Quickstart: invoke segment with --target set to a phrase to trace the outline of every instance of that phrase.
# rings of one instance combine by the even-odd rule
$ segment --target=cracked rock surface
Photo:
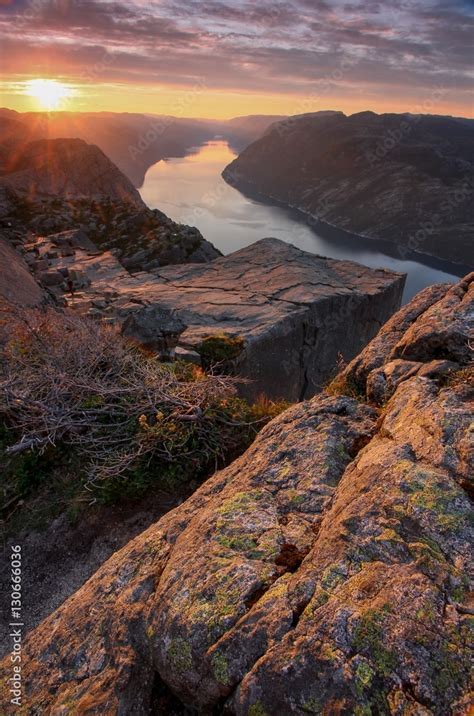
[[[398,371],[406,378],[396,385],[383,409],[346,395],[322,395],[292,407],[269,424],[243,456],[207,481],[194,495],[112,556],[85,585],[29,635],[24,646],[23,674],[29,714],[138,714],[167,713],[156,709],[156,694],[168,689],[188,713],[264,716],[293,714],[420,715],[469,714],[469,666],[473,612],[469,589],[472,564],[473,391],[472,355],[460,348],[472,341],[474,275],[419,305],[401,311],[396,346],[416,346],[416,363],[432,366],[425,372]],[[424,319],[437,314],[442,337],[451,346],[449,326],[456,326],[456,360],[450,347],[450,372],[433,370],[432,362],[439,359],[440,343],[431,343]],[[365,388],[374,360],[370,345],[357,363],[361,388]],[[390,360],[390,345],[377,369]],[[9,672],[8,660],[0,668],[5,678]]]
[[[195,263],[165,266],[150,272],[129,273],[110,251],[93,256],[80,249],[67,256],[58,255],[49,261],[49,268],[84,277],[83,288],[67,301],[71,308],[112,321],[122,321],[129,313],[150,305],[172,310],[188,327],[179,340],[181,348],[195,350],[206,336],[222,333],[243,339],[246,346],[233,367],[239,375],[252,381],[242,390],[253,397],[263,393],[271,397],[297,400],[314,395],[333,372],[339,355],[348,361],[359,352],[400,305],[404,282],[404,275],[382,269],[374,270],[349,261],[332,260],[308,253],[277,239],[267,238],[239,251],[206,263]]]

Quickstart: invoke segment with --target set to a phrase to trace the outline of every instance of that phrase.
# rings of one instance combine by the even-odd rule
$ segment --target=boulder
[[[473,486],[472,365],[468,362],[449,379],[432,367],[423,375],[391,371],[404,376],[382,412],[350,396],[324,394],[290,408],[264,428],[247,452],[226,469],[215,474],[188,499],[112,556],[90,580],[25,638],[22,676],[27,702],[33,713],[132,714],[172,713],[182,711],[247,716],[317,713],[326,714],[374,714],[439,716],[469,713],[469,685],[472,632],[469,580],[472,576],[473,514],[469,493]],[[423,316],[415,312],[399,341],[408,346],[410,335],[422,336]],[[438,300],[439,321],[452,325],[455,303]],[[0,665],[1,677],[8,678],[12,664],[8,656]],[[162,704],[168,695],[174,705],[170,711]],[[416,344],[418,355],[423,354],[421,337]]]
[[[390,396],[404,373],[406,378],[417,372],[428,377],[438,377],[469,363],[473,359],[474,339],[474,272],[454,286],[447,284],[428,287],[416,296],[384,326],[378,335],[347,367],[338,379],[359,392],[366,393],[370,399],[380,403]]]
[[[30,306],[39,305],[45,298],[44,292],[30,272],[27,264],[20,254],[5,240],[0,237],[0,298],[22,305]]]
[[[134,305],[133,310],[129,312],[122,324],[121,332],[124,336],[139,344],[147,350],[159,354],[162,359],[168,360],[174,356],[174,350],[178,343],[179,337],[187,326],[170,310],[155,305],[153,306],[138,307],[138,311]]]
[[[204,337],[222,334],[243,340],[245,347],[233,364],[233,371],[249,381],[241,387],[242,394],[252,399],[263,393],[270,397],[297,400],[313,396],[334,373],[339,356],[348,361],[361,350],[400,305],[404,282],[404,275],[382,269],[374,270],[352,262],[329,259],[305,252],[280,240],[269,238],[210,263],[165,267],[156,272],[159,281],[147,294],[147,299],[176,310],[188,327],[180,339],[180,345],[199,351]]]
[[[81,249],[90,252],[97,252],[97,247],[89,238],[86,232],[80,229],[72,229],[48,235],[47,240],[61,248],[70,247],[77,249]]]
[[[51,269],[52,270],[42,271],[38,273],[38,278],[41,283],[45,286],[49,287],[58,286],[63,283],[64,277],[59,270]]]

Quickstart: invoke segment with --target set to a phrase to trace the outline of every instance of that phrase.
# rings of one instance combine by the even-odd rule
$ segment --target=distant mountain
[[[163,158],[184,157],[194,147],[219,136],[227,140],[232,148],[238,152],[257,139],[274,121],[281,120],[282,116],[266,116],[258,115],[225,120],[196,119],[167,116],[109,112],[87,113],[60,112],[47,114],[43,113],[20,113],[7,109],[0,109],[0,144],[4,135],[10,135],[10,129],[15,125],[14,133],[32,138],[79,138],[98,146],[137,187],[141,186],[148,168]]]
[[[287,116],[277,115],[250,115],[234,118],[226,121],[221,131],[224,138],[228,141],[230,146],[234,151],[239,152],[262,135],[275,123],[287,119]]]
[[[215,247],[204,239],[197,228],[175,223],[159,210],[148,208],[131,182],[98,147],[87,143],[81,139],[39,139],[22,143],[22,134],[15,125],[22,127],[21,122],[0,115],[0,162],[0,243],[4,239],[16,245],[30,235],[43,237],[63,232],[78,232],[97,252],[114,250],[114,257],[119,257],[124,267],[132,271],[150,270],[171,263],[196,263],[210,261],[222,255]],[[26,303],[30,296],[35,297],[32,288],[25,285],[25,291],[13,292],[11,285],[21,273],[20,267],[0,285],[0,295],[16,296],[19,302]],[[3,265],[7,264],[9,255],[0,244],[0,273]]]
[[[31,200],[54,197],[72,199],[84,198],[101,200],[106,199],[125,201],[138,207],[145,206],[138,192],[131,183],[97,146],[90,145],[80,139],[59,139],[51,140],[41,139],[23,144],[18,141],[1,145],[2,170],[0,178],[0,185],[26,196]]]
[[[472,195],[474,187],[474,120],[430,115],[391,114],[377,115],[369,111],[347,116],[340,112],[322,112],[292,117],[271,126],[263,136],[244,150],[222,173],[228,182],[244,191],[275,199],[350,232],[397,243],[403,256],[407,248],[460,263],[474,263]]]

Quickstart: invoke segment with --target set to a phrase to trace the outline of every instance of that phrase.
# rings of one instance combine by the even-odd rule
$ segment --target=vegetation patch
[[[216,680],[226,686],[230,683],[227,660],[224,655],[219,653],[220,652],[215,652],[212,657],[212,667],[214,676]]]
[[[383,610],[368,610],[361,616],[355,630],[352,642],[353,647],[357,653],[362,653],[373,662],[377,670],[381,675],[386,676],[395,668],[397,663],[395,655],[385,647],[384,642],[383,624],[389,609]]]
[[[109,504],[118,500],[139,498],[154,486],[169,490],[203,478],[239,455],[253,440],[260,428],[287,406],[262,399],[253,405],[237,397],[234,380],[229,377],[209,375],[190,363],[161,363],[123,340],[117,329],[67,311],[29,309],[21,310],[7,304],[0,321],[0,458],[6,467],[2,500],[7,517],[18,502],[29,499],[40,491],[51,490],[56,493],[62,508],[89,503]]]
[[[197,346],[197,350],[201,356],[203,365],[208,368],[231,361],[239,356],[245,348],[245,342],[243,338],[224,333],[216,333],[216,334],[205,336],[201,343]]]
[[[174,638],[171,642],[167,652],[168,657],[172,666],[177,672],[182,673],[192,668],[193,663],[190,646],[188,642],[181,638]]]

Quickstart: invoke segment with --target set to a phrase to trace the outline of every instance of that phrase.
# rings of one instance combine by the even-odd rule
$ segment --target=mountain
[[[17,143],[12,146],[3,143],[2,173],[0,180],[0,185],[10,189],[33,200],[49,197],[72,199],[85,198],[101,200],[106,198],[114,200],[125,201],[139,207],[145,206],[138,192],[131,183],[97,146],[90,145],[80,139],[61,139],[49,140],[41,139],[24,144]]]
[[[221,130],[222,136],[228,141],[231,148],[235,151],[240,152],[251,143],[256,140],[272,125],[277,122],[288,118],[281,115],[250,115],[248,116],[237,117],[226,121]]]
[[[472,627],[468,574],[472,567],[472,409],[473,377],[468,344],[473,328],[474,277],[473,273],[456,286],[438,285],[424,290],[390,320],[359,358],[321,395],[289,408],[265,427],[245,454],[205,482],[192,496],[110,557],[89,580],[22,640],[22,683],[36,713],[53,714],[223,714],[245,716],[305,714],[375,714],[439,716],[468,714]],[[11,678],[10,653],[0,663],[0,677]]]
[[[40,139],[26,142],[22,141],[23,133],[17,131],[22,125],[13,119],[3,118],[3,131],[0,135],[0,234],[14,245],[26,239],[60,232],[80,230],[98,251],[113,250],[127,268],[134,271],[158,267],[170,263],[207,262],[221,255],[215,247],[204,239],[197,228],[175,223],[159,210],[148,208],[131,182],[97,146],[87,144],[83,139]]]
[[[378,115],[368,111],[348,116],[340,112],[321,112],[292,117],[269,128],[263,136],[244,150],[223,172],[224,178],[234,186],[250,193],[272,198],[352,233],[390,241],[399,245],[402,257],[412,250],[461,263],[474,263],[472,196],[474,185],[474,120],[440,116],[397,114]]]
[[[18,129],[16,135],[35,138],[79,138],[98,146],[137,187],[141,186],[148,168],[164,158],[185,156],[194,147],[219,136],[227,139],[235,151],[240,151],[257,139],[275,120],[282,120],[281,116],[256,115],[226,120],[197,119],[160,115],[149,115],[134,113],[97,112],[93,113],[70,112],[42,113],[20,113],[6,109],[0,109],[0,144],[4,134],[9,134],[13,122]]]

